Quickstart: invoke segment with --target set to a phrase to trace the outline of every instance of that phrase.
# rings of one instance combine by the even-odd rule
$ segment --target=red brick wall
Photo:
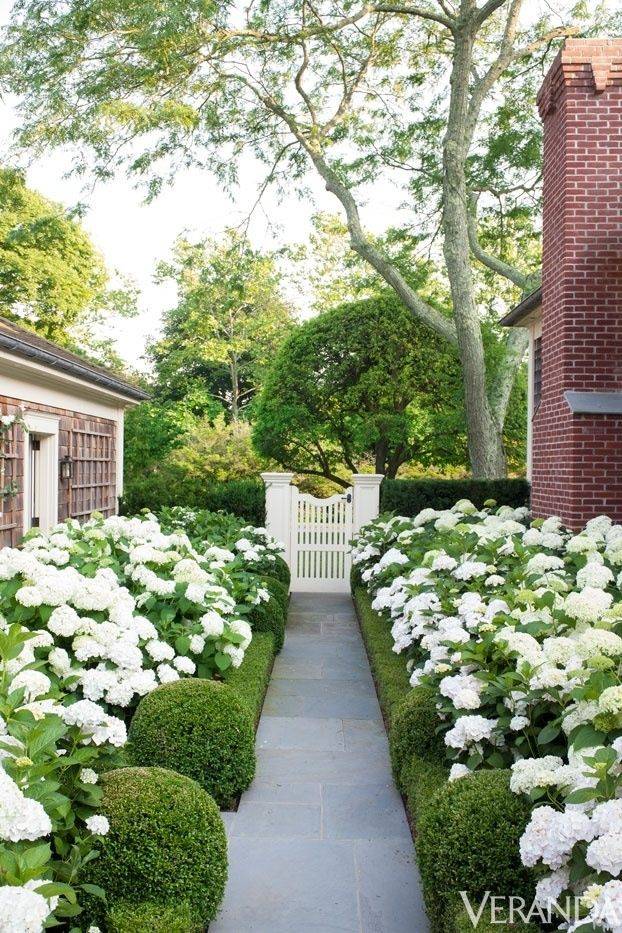
[[[559,514],[570,527],[579,527],[588,519],[603,512],[622,522],[622,416],[573,414],[564,398],[564,390],[595,391],[622,391],[622,40],[569,40],[545,79],[538,101],[544,124],[544,155],[542,400],[533,420],[532,507],[536,515]]]
[[[116,426],[114,421],[83,413],[36,404],[0,395],[0,415],[13,414],[23,407],[27,412],[41,412],[59,417],[59,458],[70,455],[74,462],[72,479],[63,481],[59,478],[59,521],[71,516],[82,520],[88,518],[92,511],[97,510],[109,515],[116,511]],[[0,546],[14,546],[19,542],[23,527],[23,462],[25,447],[25,435],[20,427],[14,426],[4,442],[4,480],[1,484],[3,488],[12,480],[17,481],[18,495],[0,498]]]

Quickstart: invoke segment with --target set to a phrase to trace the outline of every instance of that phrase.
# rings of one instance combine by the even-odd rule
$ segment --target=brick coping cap
[[[562,90],[566,86],[577,86],[590,87],[591,93],[599,94],[603,92],[614,76],[622,83],[622,38],[596,38],[590,39],[568,38],[557,55],[545,77],[537,98],[538,105],[542,118],[554,110]],[[587,73],[586,64],[591,73],[587,81]]]

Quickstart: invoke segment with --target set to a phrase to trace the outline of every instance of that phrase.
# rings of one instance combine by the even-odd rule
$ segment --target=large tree
[[[375,471],[394,478],[401,464],[414,461],[425,467],[466,466],[467,459],[463,397],[457,353],[410,314],[394,293],[388,289],[371,298],[345,303],[303,323],[287,338],[275,360],[255,408],[254,443],[261,454],[300,474],[323,476],[347,488],[351,472],[359,472],[371,461]]]
[[[106,353],[110,350],[94,337],[101,317],[106,313],[132,313],[134,309],[133,293],[127,288],[110,288],[109,276],[101,256],[80,223],[63,207],[27,187],[22,175],[16,169],[0,169],[0,314],[35,330],[43,336],[67,344],[73,344],[77,338],[93,350]]]
[[[344,209],[352,247],[396,293],[413,315],[460,354],[471,464],[475,476],[502,476],[506,467],[502,435],[510,394],[526,346],[521,330],[508,335],[493,370],[487,360],[476,274],[484,266],[502,283],[511,282],[519,292],[529,290],[537,280],[537,267],[512,264],[508,246],[516,229],[532,243],[532,215],[538,204],[538,127],[534,115],[534,91],[557,40],[590,29],[617,27],[602,19],[604,5],[562,2],[555,5],[524,0],[435,0],[335,4],[329,0],[277,0],[244,6],[195,0],[16,0],[5,40],[1,70],[10,88],[23,96],[22,144],[29,147],[89,143],[102,176],[113,174],[122,160],[140,176],[149,177],[152,194],[160,187],[163,164],[173,169],[194,159],[217,172],[226,184],[235,182],[239,154],[252,152],[269,165],[265,182],[299,183],[311,168]],[[438,310],[411,286],[389,254],[365,233],[359,205],[379,177],[399,175],[411,197],[410,229],[434,248],[434,233],[441,228],[443,261],[451,295],[446,314]],[[478,235],[480,217],[491,250]]]
[[[193,242],[183,237],[176,242],[171,260],[158,264],[158,278],[162,281],[172,280],[177,288],[177,304],[164,315],[163,337],[152,346],[151,353],[155,361],[160,395],[174,395],[176,383],[182,380],[188,402],[198,398],[203,390],[224,405],[233,421],[238,420],[241,410],[251,399],[261,384],[263,373],[291,325],[291,313],[280,292],[280,279],[273,257],[254,250],[241,234],[228,230],[220,240],[201,240]]]

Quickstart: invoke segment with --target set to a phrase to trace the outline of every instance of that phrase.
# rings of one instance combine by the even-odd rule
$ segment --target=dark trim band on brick
[[[602,392],[590,392],[567,390],[563,395],[573,414],[611,414],[622,415],[622,391]]]

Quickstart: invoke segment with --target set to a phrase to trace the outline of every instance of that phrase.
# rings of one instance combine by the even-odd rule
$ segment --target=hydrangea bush
[[[574,929],[586,933],[590,930],[622,930],[622,647],[622,529],[603,516],[593,520],[577,535],[565,530],[557,518],[530,522],[526,509],[477,509],[464,499],[449,510],[426,509],[414,518],[382,518],[366,527],[354,542],[354,569],[371,594],[373,608],[388,618],[396,652],[404,655],[413,683],[433,688],[452,781],[480,768],[512,768],[511,790],[529,796],[535,808],[520,845],[525,866],[539,866],[542,876],[537,887],[537,901],[542,907],[570,895],[582,897],[584,918]]]
[[[0,930],[38,933],[45,924],[69,922],[81,913],[79,898],[85,888],[90,895],[102,896],[102,890],[79,882],[80,874],[95,854],[95,840],[109,832],[108,820],[98,812],[101,799],[98,771],[106,767],[115,750],[125,742],[125,725],[94,703],[64,695],[60,679],[46,666],[40,656],[47,648],[46,640],[17,623],[10,624],[0,619]]]
[[[95,516],[85,524],[70,520],[45,533],[34,531],[19,549],[0,549],[0,930],[25,932],[59,924],[96,933],[82,913],[79,896],[104,897],[97,885],[81,883],[86,865],[97,855],[96,841],[109,832],[108,819],[98,811],[101,797],[98,775],[115,766],[119,749],[126,743],[126,724],[140,698],[158,686],[188,676],[211,677],[241,664],[253,633],[246,617],[253,608],[271,597],[256,569],[257,562],[274,561],[281,548],[261,529],[239,528],[230,548],[219,533],[195,547],[183,530],[171,529],[166,534],[153,515],[129,518]]]
[[[34,533],[21,548],[0,550],[0,612],[31,629],[40,631],[49,646],[48,663],[67,688],[94,702],[102,701],[113,711],[134,709],[140,698],[160,684],[196,674],[204,678],[240,665],[253,633],[245,617],[254,605],[270,599],[270,593],[251,569],[253,541],[239,538],[237,552],[208,542],[199,554],[186,534],[178,531],[164,535],[155,517],[130,518],[97,516],[82,525],[72,519],[46,533]],[[270,552],[278,553],[278,545],[269,541]]]

